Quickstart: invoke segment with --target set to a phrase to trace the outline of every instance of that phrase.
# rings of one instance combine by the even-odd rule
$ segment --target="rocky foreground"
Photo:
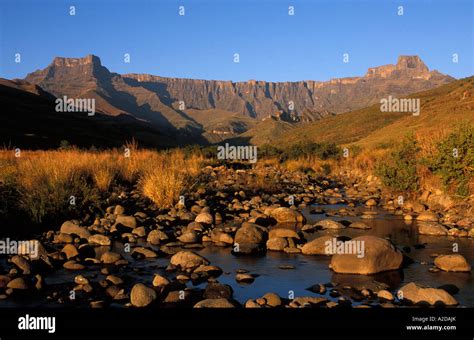
[[[221,275],[234,275],[237,282],[251,285],[257,276],[244,268],[229,274],[196,252],[204,247],[218,246],[228,250],[228,256],[264,256],[268,252],[283,252],[297,256],[330,256],[329,269],[338,274],[356,274],[362,277],[389,271],[401,271],[411,264],[410,247],[399,247],[390,240],[370,235],[362,235],[351,240],[364,245],[363,254],[328,252],[327,242],[349,241],[348,236],[339,236],[338,231],[347,228],[369,230],[370,226],[360,221],[336,220],[335,217],[359,216],[361,220],[376,218],[380,208],[403,217],[407,224],[416,222],[419,234],[441,237],[474,238],[474,217],[466,215],[467,209],[455,205],[441,212],[432,210],[420,202],[406,200],[402,202],[397,196],[382,192],[371,180],[361,183],[333,177],[320,177],[267,167],[264,176],[256,169],[237,169],[209,166],[204,168],[194,191],[184,195],[172,209],[160,209],[144,198],[134,189],[114,193],[108,198],[106,212],[102,217],[87,215],[80,221],[70,220],[36,238],[40,244],[38,256],[10,255],[0,270],[0,300],[16,302],[26,297],[38,300],[40,304],[59,304],[98,307],[117,306],[132,307],[163,306],[212,307],[328,307],[391,307],[409,305],[428,305],[454,306],[459,304],[454,296],[458,289],[454,284],[439,288],[427,287],[411,282],[394,291],[381,285],[361,284],[355,286],[314,283],[306,296],[280,296],[271,292],[244,302],[235,301],[230,285],[218,283]],[[436,254],[430,272],[471,272],[471,267],[460,249],[457,253]],[[168,264],[148,282],[138,281],[129,274],[139,270],[137,264],[141,261],[156,261],[165,259]],[[48,278],[63,272],[72,273],[73,280],[49,284]],[[307,224],[303,209],[324,217],[314,224]],[[339,204],[343,206],[335,212],[324,207]],[[333,231],[331,235],[322,232]]]

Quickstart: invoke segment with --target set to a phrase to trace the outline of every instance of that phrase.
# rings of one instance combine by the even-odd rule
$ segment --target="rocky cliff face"
[[[26,80],[57,96],[82,97],[86,96],[96,98],[98,110],[109,115],[129,114],[136,118],[164,128],[173,128],[193,132],[205,130],[205,121],[216,117],[200,118],[200,124],[191,113],[197,110],[213,113],[218,112],[231,112],[238,116],[254,118],[258,120],[274,115],[286,120],[297,117],[297,121],[313,121],[332,114],[336,114],[368,106],[389,95],[400,96],[437,87],[454,79],[435,71],[430,71],[418,56],[400,56],[397,64],[370,68],[365,76],[337,79],[324,82],[312,81],[284,82],[269,82],[252,80],[244,82],[167,78],[145,74],[129,74],[121,75],[109,72],[101,63],[98,57],[90,55],[84,58],[56,58],[47,68],[28,74]]]
[[[235,112],[240,114],[257,118],[262,118],[280,111],[289,114],[311,117],[318,117],[325,111],[339,113],[364,107],[380,100],[380,96],[390,95],[399,96],[436,87],[453,80],[450,76],[443,75],[436,71],[430,71],[418,56],[400,56],[396,65],[387,65],[368,69],[366,76],[348,78],[334,79],[324,82],[311,81],[283,82],[278,83],[252,80],[245,82],[215,81],[169,78],[140,74],[126,74],[122,76],[126,79],[133,79],[149,89],[153,89],[170,104],[181,101],[189,108],[204,110],[217,109]]]

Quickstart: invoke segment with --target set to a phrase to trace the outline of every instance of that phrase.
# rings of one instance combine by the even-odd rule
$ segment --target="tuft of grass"
[[[46,215],[64,214],[69,210],[83,209],[88,206],[97,204],[99,199],[97,190],[91,184],[89,155],[76,150],[39,152],[22,152],[22,156],[18,158],[16,171],[17,175],[16,183],[19,196],[19,207],[27,212],[35,222],[41,223]]]
[[[158,161],[153,162],[153,166],[149,166],[145,169],[138,182],[142,193],[152,201],[159,207],[170,207],[179,200],[179,196],[183,193],[185,189],[199,173],[202,157],[198,155],[193,155],[185,159],[185,153],[178,151],[161,154]]]
[[[117,164],[105,163],[97,163],[92,173],[92,175],[95,185],[100,192],[103,193],[109,192],[110,187],[111,187],[119,173],[119,169],[115,165]]]

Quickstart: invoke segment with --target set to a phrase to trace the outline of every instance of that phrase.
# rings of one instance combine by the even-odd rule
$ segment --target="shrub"
[[[375,169],[376,174],[380,177],[384,185],[396,190],[405,191],[414,191],[418,189],[419,185],[419,177],[417,173],[417,158],[419,149],[416,141],[413,136],[409,136],[391,153],[389,157],[378,162]]]
[[[428,159],[429,169],[434,173],[440,176],[443,182],[446,187],[453,185],[457,194],[464,197],[469,195],[469,183],[472,179],[474,168],[474,128],[469,125],[463,125],[443,139],[437,143],[437,151],[434,156]]]
[[[258,155],[260,159],[269,158],[280,158],[283,152],[282,150],[274,146],[267,144],[263,145],[258,148]]]
[[[316,158],[324,160],[332,158],[336,159],[340,157],[342,153],[341,149],[337,145],[333,143],[299,143],[301,144],[292,145],[289,149],[284,152],[282,156],[283,160],[291,159],[310,158]]]
[[[323,163],[325,164],[322,164],[321,168],[324,175],[327,176],[331,173],[331,165],[327,163]]]
[[[59,148],[57,149],[62,150],[69,150],[73,148],[70,143],[69,141],[65,140],[61,140],[60,143]]]

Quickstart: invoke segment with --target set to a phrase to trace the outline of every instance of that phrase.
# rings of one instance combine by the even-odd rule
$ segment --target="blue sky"
[[[67,0],[0,0],[0,78],[22,78],[28,73],[47,66],[55,56],[76,57],[94,54],[100,57],[104,66],[116,73],[145,73],[173,77],[242,81],[252,79],[273,81],[322,80],[338,77],[363,75],[367,68],[396,62],[398,55],[419,55],[428,67],[459,78],[474,75],[473,32],[474,0],[399,0],[340,1],[306,0],[165,0],[157,1]],[[76,16],[69,16],[69,5],[76,5]],[[128,64],[123,62],[124,53],[130,53],[132,61]],[[14,53],[21,53],[22,63],[14,63]],[[452,53],[459,54],[459,63],[452,63]],[[185,16],[179,16],[178,6],[185,6]],[[397,8],[404,5],[404,16],[397,15]],[[288,6],[294,6],[295,16],[288,15]],[[343,63],[343,53],[349,53],[349,63]],[[234,52],[240,55],[240,63],[234,63]]]

